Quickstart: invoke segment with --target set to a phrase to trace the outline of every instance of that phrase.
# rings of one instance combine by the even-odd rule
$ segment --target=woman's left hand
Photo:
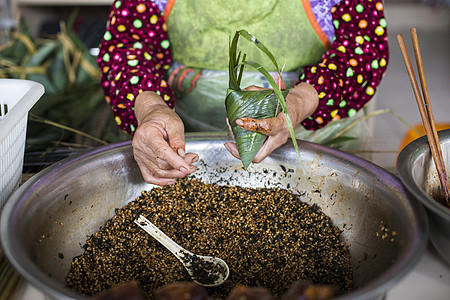
[[[242,128],[247,130],[261,133],[267,135],[268,137],[258,152],[253,161],[255,163],[259,163],[276,149],[285,144],[290,135],[289,128],[283,111],[277,117],[265,119],[241,118],[236,120],[236,124]],[[302,121],[313,113],[316,109],[318,105],[318,94],[315,88],[311,85],[307,83],[301,83],[290,89],[286,99],[286,103],[290,119],[294,128]],[[225,143],[226,149],[235,157],[240,159],[237,146],[232,141]],[[259,90],[264,88],[253,86],[246,88],[246,90]]]

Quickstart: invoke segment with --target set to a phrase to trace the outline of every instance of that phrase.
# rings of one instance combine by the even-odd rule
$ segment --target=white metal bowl
[[[352,292],[342,295],[338,299],[381,299],[385,292],[408,273],[424,252],[428,234],[428,222],[424,208],[418,202],[410,199],[397,177],[377,166],[358,157],[316,144],[299,141],[302,158],[308,174],[303,174],[297,154],[290,143],[278,149],[261,163],[251,165],[247,171],[243,170],[241,162],[230,155],[223,145],[229,138],[223,135],[197,135],[187,138],[187,151],[198,153],[200,158],[195,176],[209,182],[254,187],[279,187],[288,189],[296,193],[305,193],[304,200],[310,204],[317,204],[343,232],[343,239],[349,245],[356,287]],[[154,187],[145,183],[133,158],[131,143],[125,142],[100,147],[62,161],[38,173],[17,190],[6,204],[1,217],[1,240],[7,257],[25,279],[51,297],[58,299],[84,299],[81,295],[64,287],[64,278],[68,271],[73,257],[80,255],[87,237],[95,232],[113,215],[116,208],[120,208],[140,195],[140,191]]]

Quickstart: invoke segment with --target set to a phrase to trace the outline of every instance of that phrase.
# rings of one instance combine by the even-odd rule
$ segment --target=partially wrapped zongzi
[[[244,169],[248,167],[267,138],[267,136],[261,133],[245,130],[236,124],[236,120],[240,118],[247,117],[257,119],[262,119],[276,117],[282,110],[285,114],[286,120],[290,129],[291,137],[294,137],[294,133],[287,110],[285,100],[289,90],[281,91],[272,77],[260,64],[250,61],[246,61],[246,54],[237,53],[237,44],[239,36],[242,36],[251,42],[268,56],[277,70],[281,79],[281,72],[275,59],[268,49],[253,36],[244,30],[236,31],[236,33],[230,45],[229,62],[229,86],[225,102],[228,118],[235,140]],[[246,65],[253,67],[265,77],[273,89],[249,90],[242,90],[240,86],[243,70]],[[293,139],[295,147],[298,153],[297,142]]]

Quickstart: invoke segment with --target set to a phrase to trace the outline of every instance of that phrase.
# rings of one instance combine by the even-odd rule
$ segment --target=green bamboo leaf
[[[78,85],[90,84],[94,81],[95,82],[100,82],[100,72],[96,62],[96,58],[90,54],[88,53],[84,53],[83,56],[80,66],[77,71],[76,81],[75,84]]]
[[[16,39],[12,43],[8,43],[0,52],[0,57],[4,59],[9,59],[7,60],[13,61],[17,63],[21,63],[24,57],[30,54],[26,45],[20,40]]]
[[[277,62],[275,58],[269,50],[254,36],[245,30],[239,30],[238,33],[252,43],[262,51],[272,62],[276,69],[277,70],[281,73]]]
[[[43,62],[50,58],[54,51],[57,51],[58,43],[54,42],[50,42],[40,46],[34,53],[30,56],[25,65],[28,66],[39,66],[43,64]]]
[[[237,55],[237,44],[239,36],[240,35],[236,34],[235,35],[232,41],[229,46],[229,90],[240,90],[240,81],[238,81],[238,76],[236,72],[236,67],[239,63],[240,59],[240,52],[238,56]]]
[[[67,72],[64,60],[64,53],[63,46],[59,45],[56,52],[54,57],[48,69],[49,78],[53,83],[53,85],[57,91],[61,93],[65,90],[68,85],[69,80],[67,74]]]
[[[88,52],[89,50],[85,43],[78,37],[76,33],[70,30],[67,30],[63,32],[67,37],[67,38],[71,40],[71,41],[74,45],[75,48],[80,50],[84,52]],[[69,25],[66,27],[71,28]]]

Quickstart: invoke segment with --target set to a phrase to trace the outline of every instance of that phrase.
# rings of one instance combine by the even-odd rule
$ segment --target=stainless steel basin
[[[428,223],[425,211],[418,202],[410,199],[397,177],[372,163],[351,155],[316,144],[298,141],[307,173],[303,174],[297,154],[290,143],[280,148],[261,163],[251,165],[247,171],[243,170],[242,164],[226,151],[222,144],[229,139],[223,135],[192,135],[187,140],[187,151],[199,153],[198,171],[194,173],[196,177],[207,181],[235,185],[257,187],[280,187],[289,189],[297,193],[306,192],[305,201],[318,204],[323,210],[343,232],[343,236],[351,251],[356,289],[338,299],[381,299],[386,291],[408,273],[424,252],[428,234]],[[84,299],[81,295],[64,288],[64,278],[68,271],[72,258],[83,253],[82,246],[89,235],[95,232],[114,214],[114,210],[135,199],[141,191],[153,187],[143,181],[132,154],[131,143],[126,142],[100,147],[64,160],[38,173],[17,190],[5,205],[1,218],[1,240],[6,254],[15,268],[32,284],[52,298],[63,299]]]
[[[417,200],[425,206],[429,217],[430,231],[430,240],[442,257],[450,264],[450,208],[446,207],[435,200],[441,192],[439,191],[440,183],[439,179],[426,135],[408,144],[400,153],[397,159],[397,171],[401,180],[407,188]],[[439,138],[445,166],[447,171],[447,175],[450,175],[450,130],[439,131]]]

